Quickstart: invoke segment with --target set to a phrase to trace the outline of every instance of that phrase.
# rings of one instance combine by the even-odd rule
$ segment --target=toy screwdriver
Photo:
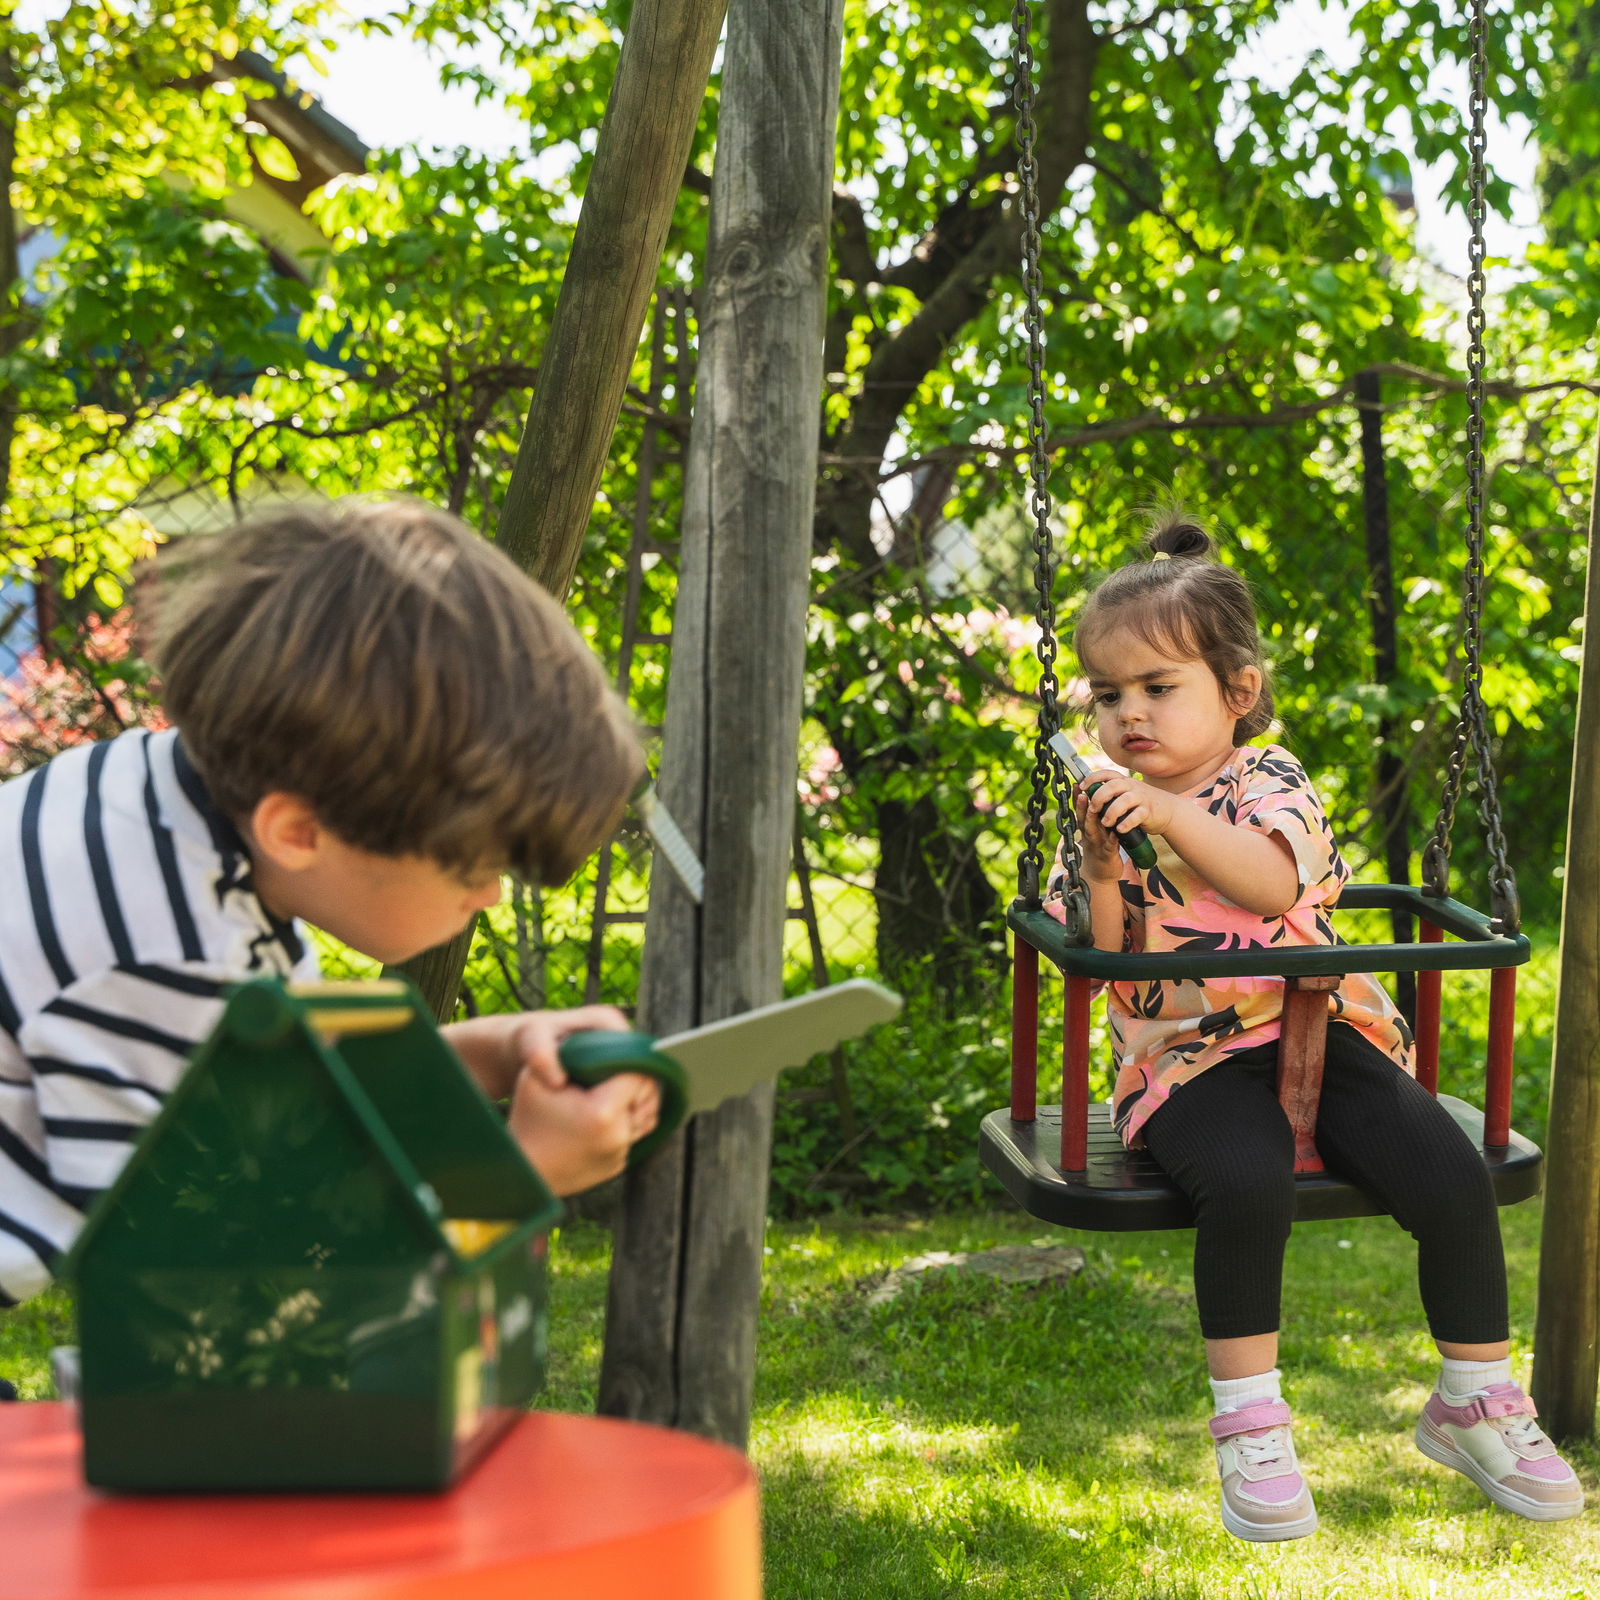
[[[1062,762],[1073,781],[1091,795],[1105,783],[1104,779],[1089,784],[1090,769],[1068,742],[1064,734],[1057,732],[1048,741],[1050,748]],[[1157,865],[1156,851],[1147,834],[1141,827],[1134,827],[1114,829],[1135,865],[1142,870],[1150,870]]]

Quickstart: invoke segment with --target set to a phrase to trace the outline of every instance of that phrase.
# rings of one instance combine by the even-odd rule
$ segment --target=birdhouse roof
[[[152,1124],[144,1131],[118,1178],[97,1200],[58,1274],[74,1276],[111,1219],[134,1198],[168,1139],[182,1134],[201,1101],[225,1077],[227,1104],[241,1127],[248,1124],[253,1096],[282,1098],[286,1078],[321,1088],[331,1115],[341,1106],[372,1159],[388,1169],[397,1203],[421,1242],[454,1251],[444,1219],[501,1220],[542,1229],[554,1222],[561,1208],[439,1032],[420,994],[405,980],[288,985],[263,978],[233,988],[218,1022]],[[271,1164],[277,1148],[270,1138],[252,1145],[250,1159]]]

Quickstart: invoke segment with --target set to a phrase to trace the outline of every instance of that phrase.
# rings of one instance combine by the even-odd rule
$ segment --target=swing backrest
[[[1282,977],[1286,985],[1278,1092],[1296,1132],[1296,1171],[1320,1171],[1313,1142],[1328,1017],[1327,996],[1346,972],[1417,972],[1416,1077],[1431,1092],[1437,1093],[1441,973],[1446,970],[1493,969],[1486,1060],[1485,1145],[1493,1150],[1508,1145],[1516,967],[1527,960],[1531,949],[1525,935],[1502,933],[1489,917],[1454,900],[1436,898],[1407,885],[1360,885],[1347,888],[1335,910],[1400,910],[1419,918],[1421,937],[1417,942],[1302,946],[1286,950],[1243,949],[1178,955],[1106,952],[1069,943],[1063,926],[1047,913],[1014,904],[1007,917],[1016,936],[1011,1111],[1013,1121],[1034,1121],[1037,1094],[1037,962],[1042,954],[1064,973],[1067,995],[1063,1041],[1062,1170],[1082,1171],[1086,1160],[1088,1104],[1088,1010],[1093,982],[1236,976]]]

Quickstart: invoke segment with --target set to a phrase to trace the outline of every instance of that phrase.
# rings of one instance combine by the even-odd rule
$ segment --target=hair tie
[[[1158,551],[1151,558],[1152,562],[1156,561],[1171,560],[1171,553],[1166,551]]]

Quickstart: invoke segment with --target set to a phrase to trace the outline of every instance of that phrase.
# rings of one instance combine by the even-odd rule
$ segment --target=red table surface
[[[529,1413],[460,1485],[443,1494],[123,1496],[88,1489],[83,1482],[74,1408],[41,1402],[0,1404],[0,1600],[222,1600],[223,1596],[315,1600],[641,1600],[760,1600],[758,1493],[751,1465],[734,1450],[687,1435],[613,1419]]]

